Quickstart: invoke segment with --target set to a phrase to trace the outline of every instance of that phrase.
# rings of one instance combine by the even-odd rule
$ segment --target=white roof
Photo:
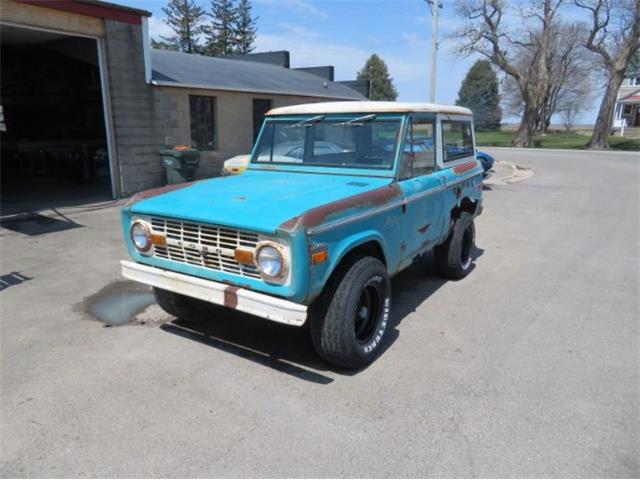
[[[318,114],[357,113],[400,113],[421,112],[440,113],[464,115],[473,115],[470,109],[464,107],[431,103],[403,102],[379,101],[341,101],[337,102],[326,102],[302,104],[275,108],[269,111],[268,115]]]

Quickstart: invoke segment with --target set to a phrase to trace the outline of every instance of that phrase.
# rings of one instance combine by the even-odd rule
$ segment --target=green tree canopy
[[[215,56],[226,55],[236,53],[236,26],[238,18],[238,11],[231,0],[211,0],[211,11],[209,15],[213,21],[206,28],[205,54]]]
[[[168,37],[160,36],[160,41],[153,39],[152,44],[153,48],[158,48],[181,51],[188,53],[197,53],[201,52],[200,38],[204,31],[205,11],[193,0],[169,0],[167,6],[161,9],[165,15],[164,21],[173,31],[175,35]]]
[[[244,54],[252,52],[255,47],[255,42],[257,29],[256,25],[257,17],[252,17],[252,9],[251,0],[240,0],[237,9],[237,16],[235,28],[235,47],[234,49],[236,53]]]
[[[500,106],[500,100],[497,77],[489,62],[485,60],[479,60],[471,67],[461,85],[456,102],[457,105],[466,107],[472,110],[474,115],[474,123],[477,130],[495,130],[499,129],[502,116],[502,112]]]
[[[370,96],[372,100],[387,100],[392,101],[396,100],[398,93],[389,74],[387,66],[383,60],[377,54],[372,54],[367,60],[363,68],[357,73],[357,80],[369,80],[371,83],[371,89]]]

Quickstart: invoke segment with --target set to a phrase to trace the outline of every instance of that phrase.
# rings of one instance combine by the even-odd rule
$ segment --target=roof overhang
[[[147,11],[98,0],[15,0],[18,2],[45,8],[53,9],[93,17],[107,19],[137,25],[141,25],[142,21],[142,17],[148,17],[152,14]]]
[[[152,80],[151,84],[156,86],[176,88],[189,89],[216,91],[225,91],[243,93],[266,94],[271,95],[292,96],[312,98],[326,98],[347,101],[358,101],[353,98],[330,94],[322,95],[312,95],[308,93],[292,91],[287,92],[267,90],[234,88],[226,86],[204,85],[188,84],[176,82],[157,80]]]
[[[640,103],[640,95],[631,95],[619,100],[619,103],[627,105],[628,104],[636,104]]]

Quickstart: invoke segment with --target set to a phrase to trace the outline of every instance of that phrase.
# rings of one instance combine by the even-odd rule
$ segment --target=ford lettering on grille
[[[154,256],[165,259],[218,271],[254,278],[261,278],[258,270],[252,265],[239,264],[235,259],[234,254],[236,247],[254,251],[259,240],[257,234],[219,226],[196,223],[158,217],[151,218],[152,231],[166,235],[166,246],[154,246]]]

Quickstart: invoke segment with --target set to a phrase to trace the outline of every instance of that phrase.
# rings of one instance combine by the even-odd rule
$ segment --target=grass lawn
[[[583,149],[591,136],[572,132],[554,132],[543,135],[536,135],[534,138],[534,147],[539,148],[566,149]],[[476,132],[476,143],[479,147],[488,146],[509,147],[515,134],[515,131],[497,131],[493,132]],[[609,137],[609,143],[612,150],[640,151],[640,140],[617,137]]]

